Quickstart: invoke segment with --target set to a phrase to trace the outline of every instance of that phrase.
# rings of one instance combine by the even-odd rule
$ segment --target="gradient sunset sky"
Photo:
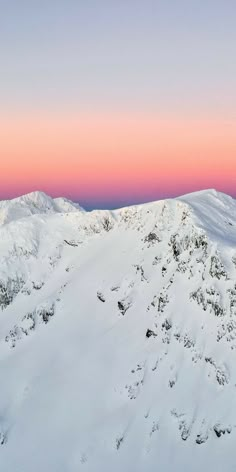
[[[65,196],[79,202],[87,208],[113,207],[178,195],[205,188],[215,188],[236,197],[236,0],[40,0],[0,0],[0,199],[9,198],[39,189],[53,196]]]

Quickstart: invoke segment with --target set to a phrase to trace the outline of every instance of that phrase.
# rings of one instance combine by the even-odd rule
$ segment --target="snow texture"
[[[7,472],[157,472],[236,471],[235,443],[236,439],[236,200],[213,189],[178,198],[110,211],[85,212],[79,205],[64,199],[52,199],[40,191],[9,201],[0,201],[0,471]]]

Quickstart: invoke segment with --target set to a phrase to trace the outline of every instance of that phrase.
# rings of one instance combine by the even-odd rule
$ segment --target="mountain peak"
[[[179,197],[177,197],[181,199],[190,198],[192,199],[197,198],[216,198],[220,200],[222,199],[225,200],[225,199],[229,200],[233,200],[233,198],[227,194],[223,192],[221,192],[213,188],[208,188],[210,189],[205,189],[197,191],[192,192]]]
[[[10,201],[15,201],[27,203],[33,203],[35,206],[40,207],[46,206],[51,207],[53,207],[53,201],[52,197],[51,197],[42,191],[34,191],[16,198]]]
[[[59,198],[53,199],[52,197],[41,191],[36,191],[5,201],[0,201],[0,224],[6,223],[23,218],[36,214],[57,213],[67,213],[77,211],[83,211],[79,204],[74,203],[64,198]]]

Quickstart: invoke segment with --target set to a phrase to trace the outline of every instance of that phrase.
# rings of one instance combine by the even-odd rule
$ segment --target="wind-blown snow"
[[[64,199],[53,199],[39,191],[10,201],[0,202],[0,379],[0,470],[6,472],[111,472],[156,472],[235,471],[236,405],[236,201],[226,195],[210,190],[173,199],[111,211],[85,212],[79,205]]]

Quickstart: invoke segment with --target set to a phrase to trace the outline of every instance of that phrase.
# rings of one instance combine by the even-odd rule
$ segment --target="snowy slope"
[[[71,202],[59,199],[54,200],[39,192],[11,201],[0,203],[0,379],[0,470],[6,472],[98,472],[124,472],[235,471],[236,407],[236,201],[226,195],[210,190],[173,199],[112,211],[95,211],[87,213]]]

